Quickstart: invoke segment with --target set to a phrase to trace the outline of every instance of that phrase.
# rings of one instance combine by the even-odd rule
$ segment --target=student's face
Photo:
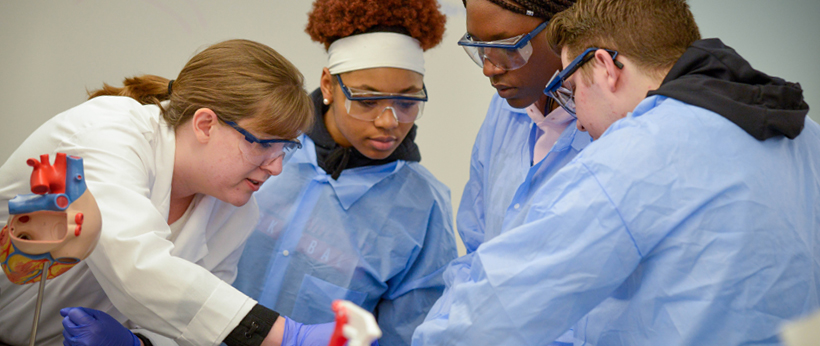
[[[549,48],[545,38],[545,34],[543,30],[531,40],[533,51],[526,64],[517,69],[507,71],[485,60],[483,70],[484,75],[488,77],[493,87],[497,90],[499,95],[507,100],[510,105],[517,108],[524,108],[544,97],[543,90],[553,73],[561,67],[561,59]],[[475,40],[486,41],[494,41],[512,37],[530,32],[543,22],[543,19],[522,15],[505,9],[487,0],[468,0],[466,4],[467,18],[467,31]],[[469,58],[463,57],[463,63],[472,63]]]
[[[247,155],[247,144],[243,135],[236,130],[221,121],[216,121],[211,128],[209,148],[209,157],[202,172],[206,177],[201,192],[236,206],[242,206],[248,202],[253,192],[257,191],[265,180],[272,175],[279,175],[282,171],[282,156],[270,161],[260,162]],[[249,127],[250,118],[237,121],[237,125],[261,139],[269,139],[269,137]]]
[[[330,134],[338,144],[344,147],[353,147],[367,157],[375,160],[384,159],[391,155],[405,138],[413,126],[414,122],[399,122],[394,115],[392,110],[386,109],[374,120],[363,120],[349,115],[345,105],[346,97],[336,79],[326,68],[322,75],[321,85],[324,98],[330,101],[330,107],[325,116],[325,124]],[[408,70],[396,68],[382,67],[354,71],[339,74],[346,88],[386,93],[397,93],[406,94],[421,91],[423,87],[423,78],[421,74]],[[374,108],[379,113],[387,102],[376,102]]]
[[[618,111],[623,108],[611,88],[607,87],[607,77],[605,68],[594,58],[585,64],[592,69],[592,80],[588,83],[584,78],[580,69],[567,78],[568,84],[573,87],[577,121],[576,125],[579,130],[588,132],[593,139],[598,139],[613,122],[623,117],[624,112]],[[567,48],[563,48],[561,57],[565,67],[576,57],[567,55]]]

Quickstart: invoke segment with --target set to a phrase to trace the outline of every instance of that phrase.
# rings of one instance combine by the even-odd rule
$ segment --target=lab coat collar
[[[154,105],[146,105],[137,109],[131,109],[130,112],[136,116],[139,112],[147,115],[140,114],[139,116],[149,118],[153,131],[142,133],[151,144],[155,153],[156,163],[156,170],[151,187],[152,192],[150,198],[151,202],[167,221],[169,215],[172,183],[174,166],[175,148],[175,133],[174,128],[167,124],[160,114],[160,108]],[[163,104],[167,107],[167,101]]]
[[[191,262],[196,263],[207,255],[209,252],[207,244],[207,231],[212,221],[211,218],[217,199],[213,197],[198,194],[191,203],[194,203],[194,207],[188,220],[185,224],[174,242],[174,247],[170,254],[187,260]]]
[[[139,109],[132,109],[131,113],[149,112],[153,132],[142,133],[147,136],[153,133],[155,137],[147,138],[154,148],[157,165],[156,173],[152,185],[151,202],[167,221],[169,215],[175,152],[175,132],[173,127],[168,124],[160,114],[159,107],[152,105],[146,105]],[[174,242],[172,255],[182,258],[195,263],[205,257],[209,252],[207,244],[207,230],[211,220],[209,216],[215,207],[216,200],[214,197],[197,195],[191,203],[194,203],[193,213]]]

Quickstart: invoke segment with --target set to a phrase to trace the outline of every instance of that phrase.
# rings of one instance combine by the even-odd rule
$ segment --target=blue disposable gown
[[[526,213],[534,192],[562,167],[576,156],[592,140],[586,132],[578,131],[574,121],[569,124],[546,157],[539,162],[533,163],[533,147],[535,143],[537,128],[525,110],[513,108],[502,98],[495,94],[489,106],[487,114],[478,134],[472,150],[470,170],[470,177],[464,189],[457,217],[457,227],[468,253],[475,251],[479,245],[509,229],[521,223],[518,217]]]
[[[260,223],[249,239],[239,263],[239,273],[233,285],[266,306],[299,322],[312,324],[334,321],[331,304],[334,299],[346,299],[374,313],[383,332],[382,345],[407,345],[413,332],[444,289],[442,273],[446,265],[457,256],[454,238],[449,190],[417,162],[397,161],[382,165],[361,167],[344,170],[338,180],[334,180],[318,166],[314,144],[308,136],[302,136],[303,149],[297,151],[280,174],[269,179],[255,195],[260,208]]]
[[[525,110],[513,108],[502,98],[495,94],[491,102],[487,114],[477,136],[472,152],[469,180],[465,187],[457,215],[457,227],[468,253],[452,262],[445,273],[445,278],[448,288],[429,314],[425,321],[419,328],[418,335],[422,337],[427,329],[435,330],[446,325],[451,295],[449,287],[468,277],[473,254],[481,244],[522,223],[535,192],[551,177],[592,141],[586,132],[578,131],[574,121],[570,122],[546,157],[539,162],[532,163],[537,128]]]
[[[781,323],[820,308],[820,240],[820,127],[807,117],[803,132],[792,141],[782,136],[760,142],[726,119],[710,111],[661,96],[646,98],[631,115],[614,123],[601,138],[588,147],[538,191],[524,224],[483,244],[472,258],[469,278],[451,288],[452,308],[443,327],[414,334],[414,345],[544,345],[575,324],[576,345],[777,345]]]

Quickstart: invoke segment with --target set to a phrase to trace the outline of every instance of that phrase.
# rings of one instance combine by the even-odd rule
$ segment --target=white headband
[[[384,32],[376,32],[354,35],[339,39],[333,42],[328,49],[328,68],[331,74],[335,74],[364,69],[380,67],[392,67],[405,69],[417,72],[424,75],[424,64],[423,51],[418,40],[403,34]]]

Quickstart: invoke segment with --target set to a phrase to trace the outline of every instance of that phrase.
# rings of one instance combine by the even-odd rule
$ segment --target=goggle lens
[[[426,87],[422,84],[422,90],[412,93],[405,94],[399,93],[390,93],[361,90],[347,87],[342,80],[340,75],[335,75],[338,81],[341,89],[345,96],[345,107],[348,114],[357,119],[368,121],[375,121],[389,108],[397,122],[402,123],[411,123],[418,119],[422,116],[424,105],[428,99],[427,94]]]
[[[301,143],[297,140],[273,139],[259,139],[251,133],[239,126],[235,122],[222,120],[244,137],[238,144],[239,150],[247,161],[257,166],[269,165],[280,156],[284,156],[283,165],[286,159],[290,158],[292,152],[302,147]]]
[[[553,98],[556,102],[570,114],[574,117],[576,116],[576,109],[574,99],[574,89],[572,85],[566,81],[562,81],[562,83],[559,87],[552,91],[548,91],[548,95]],[[556,71],[548,84],[549,85],[553,83],[556,78],[560,78],[559,75],[560,71]]]
[[[255,165],[260,166],[268,165],[281,156],[283,157],[283,165],[301,145],[299,145],[293,142],[280,142],[268,144],[244,141],[240,141],[240,150],[247,161]]]
[[[520,68],[526,64],[532,54],[532,44],[528,42],[520,48],[516,49],[497,48],[474,46],[462,46],[468,55],[479,67],[483,68],[485,59],[495,66],[508,71]]]
[[[423,112],[425,102],[416,100],[394,99],[368,100],[352,100],[345,98],[345,106],[349,115],[357,119],[369,121],[373,121],[379,118],[386,110],[390,109],[395,119],[400,123],[411,123],[420,118]]]

